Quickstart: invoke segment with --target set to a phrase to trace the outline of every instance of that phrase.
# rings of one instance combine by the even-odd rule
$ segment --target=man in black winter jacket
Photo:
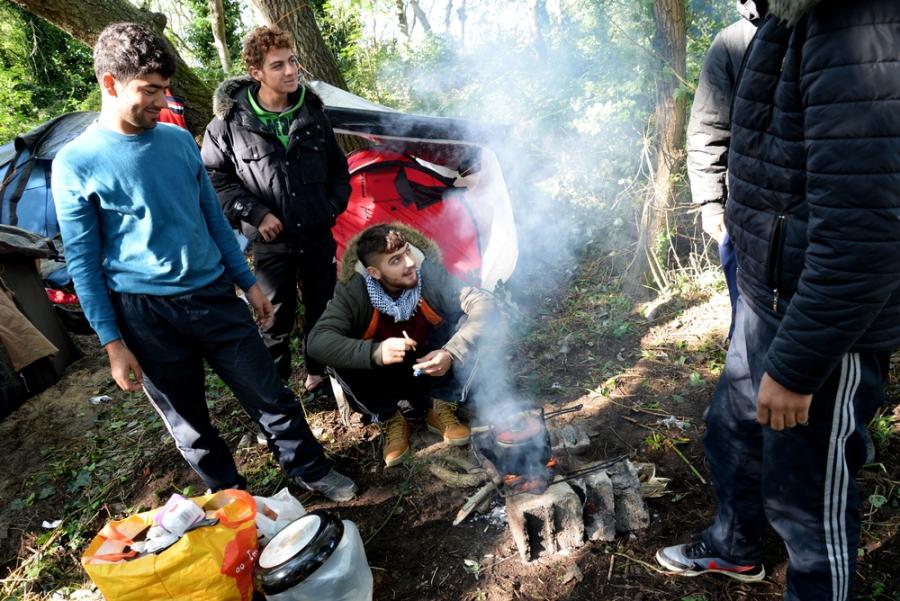
[[[900,343],[900,4],[892,0],[778,0],[769,3],[769,15],[751,44],[741,72],[733,106],[726,223],[736,247],[740,290],[735,331],[720,382],[711,405],[704,443],[719,503],[715,521],[694,544],[661,548],[656,559],[670,571],[689,575],[716,571],[745,581],[763,577],[762,533],[767,520],[786,543],[790,557],[785,598],[790,600],[849,599],[860,531],[859,490],[854,478],[865,458],[864,429],[882,401],[888,356]]]
[[[214,97],[215,118],[208,125],[202,145],[202,156],[227,218],[239,225],[252,244],[256,279],[276,310],[273,325],[261,333],[285,381],[291,374],[290,339],[297,311],[297,287],[300,283],[304,307],[304,335],[309,332],[323,312],[336,284],[335,243],[331,231],[337,217],[346,207],[350,191],[346,158],[338,145],[320,99],[298,80],[300,68],[289,33],[266,26],[254,29],[244,42],[243,57],[250,76],[228,79],[219,86]],[[324,367],[305,355],[307,371],[306,388],[312,391],[321,381]]]

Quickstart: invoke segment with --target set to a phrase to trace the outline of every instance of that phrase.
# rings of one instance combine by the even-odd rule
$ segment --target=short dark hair
[[[93,56],[95,76],[99,82],[104,73],[111,73],[118,81],[126,82],[151,73],[156,73],[165,78],[170,78],[176,71],[176,60],[166,41],[158,34],[148,27],[140,24],[123,22],[108,25],[100,34],[93,48]]]
[[[375,255],[393,253],[403,248],[408,243],[405,234],[388,224],[379,224],[366,229],[360,236],[357,246],[357,257],[366,267],[371,266],[374,262]]]
[[[245,38],[242,48],[242,57],[248,70],[252,68],[261,69],[267,53],[272,49],[294,49],[294,41],[291,34],[274,26],[260,26],[253,29]]]

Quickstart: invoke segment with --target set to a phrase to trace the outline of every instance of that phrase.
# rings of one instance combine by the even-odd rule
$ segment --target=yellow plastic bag
[[[82,565],[107,601],[142,601],[161,600],[194,601],[250,601],[253,591],[252,574],[258,552],[255,522],[256,506],[252,496],[241,490],[227,490],[190,499],[206,511],[214,510],[219,523],[190,530],[171,546],[158,553],[135,557],[136,553],[128,549],[135,536],[152,524],[156,509],[107,524],[91,542],[82,558]]]

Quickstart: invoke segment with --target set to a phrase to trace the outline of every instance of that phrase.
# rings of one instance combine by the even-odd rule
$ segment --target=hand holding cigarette
[[[415,340],[411,338],[405,330],[402,331],[402,332],[404,339],[408,341],[408,343],[411,343],[411,347],[414,351],[415,350],[417,346],[417,344]]]
[[[453,359],[449,352],[442,349],[438,349],[427,354],[419,359],[417,363],[412,368],[421,374],[437,377],[445,375],[449,370],[452,365]]]
[[[403,362],[407,351],[414,350],[416,345],[414,340],[407,338],[392,337],[387,339],[382,342],[380,347],[382,363],[384,365],[398,364]]]

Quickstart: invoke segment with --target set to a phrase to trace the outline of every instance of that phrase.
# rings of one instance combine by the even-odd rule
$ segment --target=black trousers
[[[412,367],[416,359],[410,358],[404,363],[365,370],[361,369],[339,369],[328,368],[329,375],[336,378],[343,390],[350,406],[362,415],[367,422],[383,422],[390,418],[399,410],[408,418],[421,417],[430,406],[433,398],[461,405],[468,400],[468,388],[471,381],[472,370],[462,369],[454,366],[440,378],[424,375],[416,377]]]
[[[333,294],[336,283],[336,264],[335,260],[336,244],[333,238],[329,237],[317,243],[307,245],[303,248],[294,248],[284,244],[254,243],[253,254],[255,275],[262,291],[272,303],[275,311],[275,319],[271,327],[260,333],[276,364],[280,377],[286,381],[290,377],[292,360],[290,342],[297,314],[299,285],[303,306],[302,326],[304,359],[308,374],[321,376],[324,372],[324,365],[310,358],[306,351],[306,337],[321,316]]]
[[[211,422],[206,401],[204,359],[233,392],[247,413],[257,422],[278,462],[288,475],[310,481],[320,480],[330,469],[330,463],[309,429],[296,396],[281,381],[245,303],[236,296],[230,279],[224,276],[208,286],[188,294],[165,297],[135,294],[111,294],[124,342],[136,357],[143,371],[145,392],[165,423],[183,457],[210,488],[215,490],[245,484],[226,445]]]
[[[768,348],[778,329],[778,320],[752,312],[741,295],[737,300],[735,328],[721,379],[710,406],[704,444],[718,499],[718,509],[714,523],[703,534],[706,544],[720,556],[735,563],[761,562],[763,529],[767,520],[786,544],[790,558],[785,599],[795,601],[843,600],[849,598],[860,530],[859,491],[855,476],[865,460],[864,430],[884,398],[883,385],[890,353],[848,353],[812,399],[808,424],[777,432],[756,422],[756,401]]]

